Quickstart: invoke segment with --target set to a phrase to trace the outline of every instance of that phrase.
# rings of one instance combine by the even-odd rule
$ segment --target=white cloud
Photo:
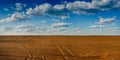
[[[15,10],[22,10],[24,6],[25,8],[26,6],[26,4],[19,3],[15,3]]]
[[[91,14],[98,13],[100,11],[106,11],[115,9],[119,9],[120,7],[120,0],[93,0],[90,2],[80,1],[68,2],[64,4],[60,4],[52,5],[48,3],[43,4],[39,5],[35,6],[37,7],[27,9],[27,10],[26,14],[36,16],[42,16],[40,15],[44,16],[47,16],[58,17],[62,19],[66,19],[69,18],[69,15],[71,12],[77,14]]]
[[[66,8],[74,13],[78,14],[83,13],[94,13],[95,12],[96,14],[97,9],[94,9],[94,8],[91,4],[90,2],[80,1],[76,1],[74,2],[70,2],[66,4]]]
[[[23,13],[17,12],[16,12],[11,15],[11,16],[4,19],[2,19],[1,18],[0,23],[13,22],[22,21],[30,19],[29,17],[24,14],[24,11]]]
[[[109,10],[116,9],[120,8],[120,3],[119,5],[120,1],[120,0],[93,0],[92,2],[92,6],[93,4],[94,8],[97,8],[101,10]],[[98,2],[99,2],[99,3],[98,4]]]
[[[44,20],[41,20],[40,23],[42,24],[44,24],[48,21]]]
[[[97,28],[99,26],[96,25],[94,25],[89,27],[93,28]]]
[[[52,7],[56,10],[62,10],[66,7],[65,6],[61,4],[62,5],[58,4]]]
[[[105,28],[109,31],[116,32],[120,32],[120,28]]]
[[[65,16],[60,16],[61,19],[68,19],[70,17],[67,15]]]
[[[16,28],[17,30],[15,31],[20,32],[34,32],[36,30],[36,26],[34,24],[28,23],[23,23],[23,24],[16,26]]]
[[[106,24],[110,24],[115,22],[116,18],[115,17],[109,18],[104,18],[100,17],[98,24],[102,24],[100,25]]]
[[[36,16],[47,16],[58,17],[62,19],[64,19],[68,18],[69,13],[68,15],[67,11],[65,11],[65,5],[61,4],[59,4],[52,6],[51,4],[47,3],[46,3],[41,5],[34,7],[36,8],[31,8],[27,9],[27,10],[26,14]]]
[[[27,23],[23,23],[25,24],[18,25],[17,28],[31,28],[36,26],[33,24]]]
[[[32,32],[36,30],[33,29],[26,29],[22,30],[17,31],[19,32]]]
[[[43,4],[38,6],[38,4],[35,8],[31,8],[27,9],[27,10],[26,14],[30,15],[39,16],[43,15],[46,16],[58,17],[62,19],[66,19],[69,18],[69,13],[71,12],[68,12],[68,10],[74,13],[78,14],[83,13],[88,14],[97,13],[99,11],[104,11],[109,10],[116,9],[120,8],[120,0],[92,0],[92,2],[79,1],[69,2],[65,4],[57,4],[53,6],[51,4],[47,3]],[[12,16],[1,20],[0,22],[8,22],[13,21],[11,22],[16,21],[24,19],[23,20],[28,19],[28,17],[26,17],[24,13],[16,13],[12,14]],[[18,3],[15,4],[16,8],[14,9],[18,10],[22,10],[22,8],[26,6],[26,4]],[[105,22],[105,20],[103,21],[101,18],[100,23],[100,24],[104,22]],[[7,10],[9,9],[4,8],[4,10],[8,11]]]
[[[5,11],[9,11],[9,9],[5,8],[4,9]]]
[[[105,11],[109,10],[118,9],[120,8],[120,0],[92,0],[92,2],[78,1],[73,2],[69,2],[66,4],[66,8],[74,13],[79,14],[84,13],[85,14],[89,14],[96,13],[100,11]]]
[[[10,31],[14,28],[10,26],[1,26],[0,29],[1,30],[5,32],[8,31]]]
[[[44,4],[37,6],[36,7],[32,9],[33,8],[29,8],[26,13],[26,14],[33,15],[44,15],[51,9],[51,5],[47,3],[45,4]]]
[[[93,28],[105,28],[105,26],[103,25],[94,25],[89,27]]]
[[[55,31],[59,32],[68,31],[70,29],[65,27],[59,27],[61,28],[56,28]]]
[[[100,17],[98,22],[94,23],[96,24],[89,27],[94,28],[104,28],[113,27],[114,26],[113,23],[115,23],[116,19],[116,17],[106,18],[104,18]],[[109,24],[109,25],[108,26],[108,24]]]
[[[42,27],[37,27],[34,29],[41,31],[46,31],[47,29],[47,27],[45,26],[40,26]]]
[[[59,27],[69,27],[70,25],[70,23],[54,23],[56,24],[52,24],[51,26],[56,28]]]

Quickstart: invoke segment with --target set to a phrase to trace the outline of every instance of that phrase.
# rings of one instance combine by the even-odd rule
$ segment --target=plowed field
[[[1,36],[0,39],[0,60],[120,60],[120,37],[114,36],[115,37],[109,36],[77,36]]]

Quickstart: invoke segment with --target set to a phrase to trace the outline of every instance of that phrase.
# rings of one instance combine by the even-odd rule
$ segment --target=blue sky
[[[120,14],[120,0],[51,0],[53,1],[49,0],[0,0],[0,35],[120,35]]]

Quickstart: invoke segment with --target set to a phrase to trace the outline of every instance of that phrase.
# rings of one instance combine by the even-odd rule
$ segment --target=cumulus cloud
[[[47,23],[47,21],[45,20],[41,20],[40,23],[43,24]]]
[[[24,6],[25,8],[26,6],[26,4],[19,3],[15,3],[15,10],[22,10]]]
[[[94,26],[89,26],[92,28],[97,28],[97,25],[92,25]]]
[[[59,27],[61,28],[56,28],[55,31],[60,32],[64,32],[66,34],[70,33],[70,34],[74,33],[72,34],[76,33],[79,33],[83,30],[81,28],[77,28],[73,27],[75,28],[63,27]]]
[[[102,24],[100,25],[106,24],[110,24],[115,22],[116,18],[115,17],[109,18],[104,18],[100,17],[98,24]]]
[[[5,8],[4,9],[5,11],[9,11],[9,9]]]
[[[22,21],[30,19],[29,17],[24,14],[24,11],[23,13],[17,12],[16,12],[11,15],[11,16],[4,19],[2,19],[1,18],[0,23],[13,22]]]
[[[70,23],[57,23],[50,25],[55,28],[60,27],[69,27],[70,25]]]
[[[26,23],[23,24],[19,25],[18,24],[17,28],[31,28],[35,26],[34,24]]]
[[[66,12],[65,9],[65,5],[61,5],[63,4],[59,5],[59,4],[52,6],[51,4],[47,3],[40,5],[38,7],[38,4],[35,8],[31,8],[27,9],[27,10],[26,14],[36,16],[47,16],[58,17],[62,19],[64,19],[68,18],[67,10]]]
[[[105,28],[105,26],[103,25],[94,25],[89,27],[93,28]]]
[[[35,30],[33,29],[26,29],[22,30],[17,31],[19,32],[33,32]]]
[[[32,8],[28,8],[26,14],[36,16],[42,16],[40,15],[44,16],[47,16],[58,17],[62,19],[66,19],[69,18],[69,15],[71,12],[77,14],[91,14],[98,13],[100,11],[106,11],[115,9],[119,9],[120,7],[120,0],[93,0],[90,2],[80,1],[68,2],[64,4],[60,4],[52,5],[48,3],[43,4],[39,5],[35,6],[37,7]]]
[[[120,0],[93,0],[90,2],[80,1],[70,2],[66,4],[66,8],[74,13],[80,14],[81,13],[89,14],[96,13],[100,11],[104,11],[108,10],[119,9],[120,7]]]
[[[41,31],[46,31],[47,29],[47,27],[43,26],[39,27],[37,27],[34,29]]]
[[[70,30],[70,29],[65,27],[61,27],[54,30],[57,31],[61,32]]]
[[[95,9],[93,5],[92,7],[92,3],[83,1],[77,1],[73,2],[70,2],[66,4],[66,8],[74,13],[78,14],[83,13],[97,13],[98,9]]]
[[[112,27],[111,24],[115,23],[116,20],[116,17],[111,17],[111,18],[103,18],[101,17],[99,18],[99,21],[95,23],[95,25],[90,26],[91,28],[108,28],[108,27]],[[108,24],[110,24],[108,25]],[[110,25],[110,26],[109,26]]]
[[[116,9],[120,8],[120,3],[119,5],[120,1],[120,0],[93,0],[92,3],[92,5],[96,8],[100,9],[101,10],[109,10]],[[98,2],[99,2],[99,3],[98,4]]]
[[[58,4],[52,7],[56,10],[63,10],[65,7],[65,5],[60,4],[62,5]]]
[[[44,4],[37,6],[36,7],[32,9],[33,8],[29,8],[26,13],[30,15],[44,15],[51,9],[51,5],[47,3],[45,4]]]
[[[19,32],[31,32],[35,31],[36,26],[34,24],[28,23],[23,23],[23,24],[16,26],[16,28],[18,31]]]
[[[120,32],[120,28],[106,28],[106,30],[114,32]]]
[[[1,26],[0,29],[1,30],[5,32],[8,31],[10,31],[14,28],[10,26]]]

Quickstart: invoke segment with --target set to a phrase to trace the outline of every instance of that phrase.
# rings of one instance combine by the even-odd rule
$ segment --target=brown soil
[[[115,37],[109,36],[77,36],[1,36],[0,39],[0,60],[120,60],[120,37],[114,36]]]

